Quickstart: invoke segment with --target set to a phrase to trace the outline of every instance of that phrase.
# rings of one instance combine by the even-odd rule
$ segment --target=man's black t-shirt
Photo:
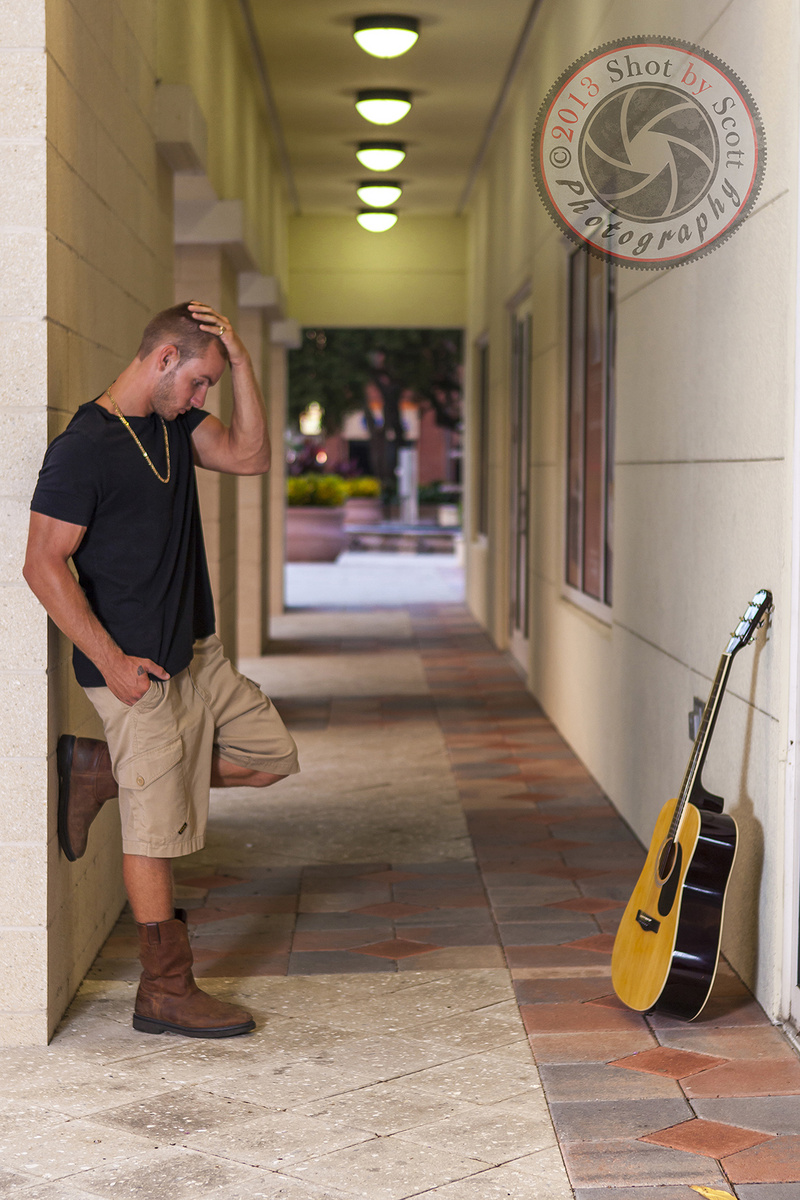
[[[191,434],[206,414],[195,408],[167,423],[171,468],[169,484],[160,482],[120,419],[97,402],[82,404],[64,432],[49,445],[31,504],[32,511],[87,528],[83,539],[73,558],[81,585],[96,616],[125,654],[150,658],[173,676],[191,663],[193,641],[215,632],[213,600],[209,581],[196,490]],[[152,415],[127,418],[162,478],[168,474],[161,420]],[[77,680],[83,687],[104,686],[105,680],[94,664],[76,646],[72,657]]]

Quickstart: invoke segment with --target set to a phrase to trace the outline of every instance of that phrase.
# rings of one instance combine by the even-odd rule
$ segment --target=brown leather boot
[[[62,850],[69,861],[74,861],[83,856],[86,850],[89,828],[105,802],[118,795],[118,785],[113,775],[107,743],[101,740],[62,735],[59,739],[57,749],[57,764],[59,777],[58,836]]]
[[[195,982],[192,972],[193,957],[189,943],[185,911],[178,909],[174,919],[163,922],[139,924],[140,958],[143,968],[135,1005],[133,1027],[139,1031],[157,1034],[167,1031],[191,1037],[222,1038],[246,1033],[255,1029],[255,1022],[249,1013],[238,1006],[217,1000],[201,990]]]

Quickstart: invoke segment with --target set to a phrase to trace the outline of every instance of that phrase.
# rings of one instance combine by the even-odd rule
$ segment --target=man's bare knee
[[[275,773],[258,771],[226,760],[215,751],[212,759],[211,780],[211,786],[215,788],[236,787],[251,787],[262,788],[270,786],[286,777]]]
[[[286,776],[263,772],[253,772],[251,780],[243,786],[262,787],[268,787],[283,780]]]

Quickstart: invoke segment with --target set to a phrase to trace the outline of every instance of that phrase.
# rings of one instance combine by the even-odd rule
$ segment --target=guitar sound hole
[[[658,875],[661,880],[666,880],[669,876],[675,863],[676,853],[676,843],[671,838],[665,844],[660,855],[658,869]]]

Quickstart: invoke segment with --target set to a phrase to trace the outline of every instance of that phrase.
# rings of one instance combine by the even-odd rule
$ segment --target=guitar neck
[[[722,655],[712,687],[704,709],[700,725],[682,784],[670,832],[671,837],[675,836],[686,804],[690,799],[699,781],[728,679],[734,655],[727,652]]]

